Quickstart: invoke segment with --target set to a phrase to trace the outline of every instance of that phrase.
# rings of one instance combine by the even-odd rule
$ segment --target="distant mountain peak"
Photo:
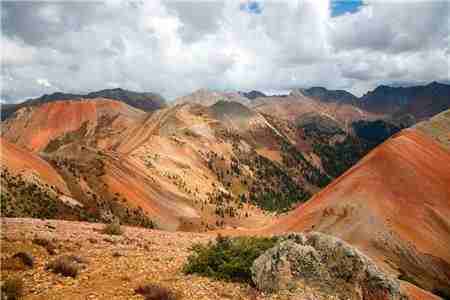
[[[398,115],[405,114],[410,114],[419,119],[427,118],[449,108],[450,108],[450,85],[434,81],[426,85],[422,85],[405,87],[394,87],[386,85],[381,85],[377,87],[372,91],[367,92],[361,99],[362,108],[374,112],[386,114],[394,114]]]
[[[247,98],[251,100],[261,97],[267,97],[267,95],[262,92],[256,90],[252,90],[249,92],[239,92],[240,95]]]
[[[434,88],[435,87],[445,87],[449,85],[441,83],[440,83],[436,81],[434,81],[430,83],[426,86]]]
[[[245,105],[249,103],[249,99],[243,96],[239,93],[233,92],[226,92],[214,91],[204,88],[202,88],[195,91],[188,95],[177,98],[174,102],[175,105],[185,103],[194,103],[199,104],[205,106],[210,106],[220,101],[233,101],[241,103]]]
[[[291,91],[290,95],[297,96],[303,96],[313,98],[319,100],[323,102],[334,102],[350,104],[355,104],[358,102],[358,98],[354,95],[344,90],[329,90],[325,87],[315,86],[315,87],[295,89]]]

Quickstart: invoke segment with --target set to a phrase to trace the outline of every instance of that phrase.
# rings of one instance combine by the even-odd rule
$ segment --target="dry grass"
[[[52,255],[56,254],[56,250],[57,248],[55,244],[51,241],[45,238],[34,238],[32,242],[35,244],[40,246],[46,249],[48,253],[48,254]]]
[[[67,277],[71,277],[75,278],[78,274],[80,269],[79,263],[81,263],[84,261],[80,258],[75,256],[62,256],[52,261],[47,265],[47,269],[51,270],[52,272],[56,274],[60,274]]]

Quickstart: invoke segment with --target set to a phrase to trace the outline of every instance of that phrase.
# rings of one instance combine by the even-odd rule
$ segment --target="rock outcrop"
[[[336,296],[340,299],[387,299],[392,300],[407,299],[400,290],[400,283],[382,272],[370,259],[353,247],[339,239],[320,233],[314,232],[306,234],[291,234],[284,237],[278,245],[268,250],[255,261],[252,267],[252,278],[259,290],[270,292],[274,292],[287,289],[294,290],[298,288],[307,287]]]

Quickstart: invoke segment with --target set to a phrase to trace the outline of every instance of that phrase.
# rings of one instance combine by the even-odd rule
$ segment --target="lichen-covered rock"
[[[291,241],[284,241],[267,251],[254,262],[251,270],[252,272],[253,280],[258,288],[265,291],[274,291],[282,289],[288,289],[297,276],[306,279],[320,276],[320,268],[321,264],[319,255],[313,247],[301,245]]]
[[[272,292],[287,289],[292,289],[298,286],[310,286],[324,291],[341,299],[392,300],[406,299],[400,291],[399,282],[384,273],[367,257],[358,250],[339,239],[320,233],[315,232],[306,234],[292,234],[284,236],[279,244],[267,251],[254,262],[252,268],[252,277],[255,284],[260,290]]]

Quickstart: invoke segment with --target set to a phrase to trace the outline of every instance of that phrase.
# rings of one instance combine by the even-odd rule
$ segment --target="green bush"
[[[208,277],[229,281],[234,281],[252,283],[250,269],[255,259],[259,257],[264,252],[274,246],[277,241],[275,237],[270,238],[256,237],[237,237],[235,238],[223,237],[219,235],[214,243],[211,242],[206,245],[198,244],[194,245],[191,249],[194,253],[189,256],[188,260],[183,269],[184,273],[189,274],[197,274]]]
[[[400,274],[398,275],[398,279],[401,280],[406,281],[412,284],[420,287],[420,285],[415,279],[402,269],[399,269]]]
[[[1,299],[8,300],[12,300],[21,299],[23,295],[23,281],[21,278],[15,277],[16,278],[12,278],[5,280],[1,287]]]
[[[123,231],[119,222],[117,221],[113,221],[113,222],[106,224],[102,232],[106,234],[113,235],[122,235],[123,233]]]

